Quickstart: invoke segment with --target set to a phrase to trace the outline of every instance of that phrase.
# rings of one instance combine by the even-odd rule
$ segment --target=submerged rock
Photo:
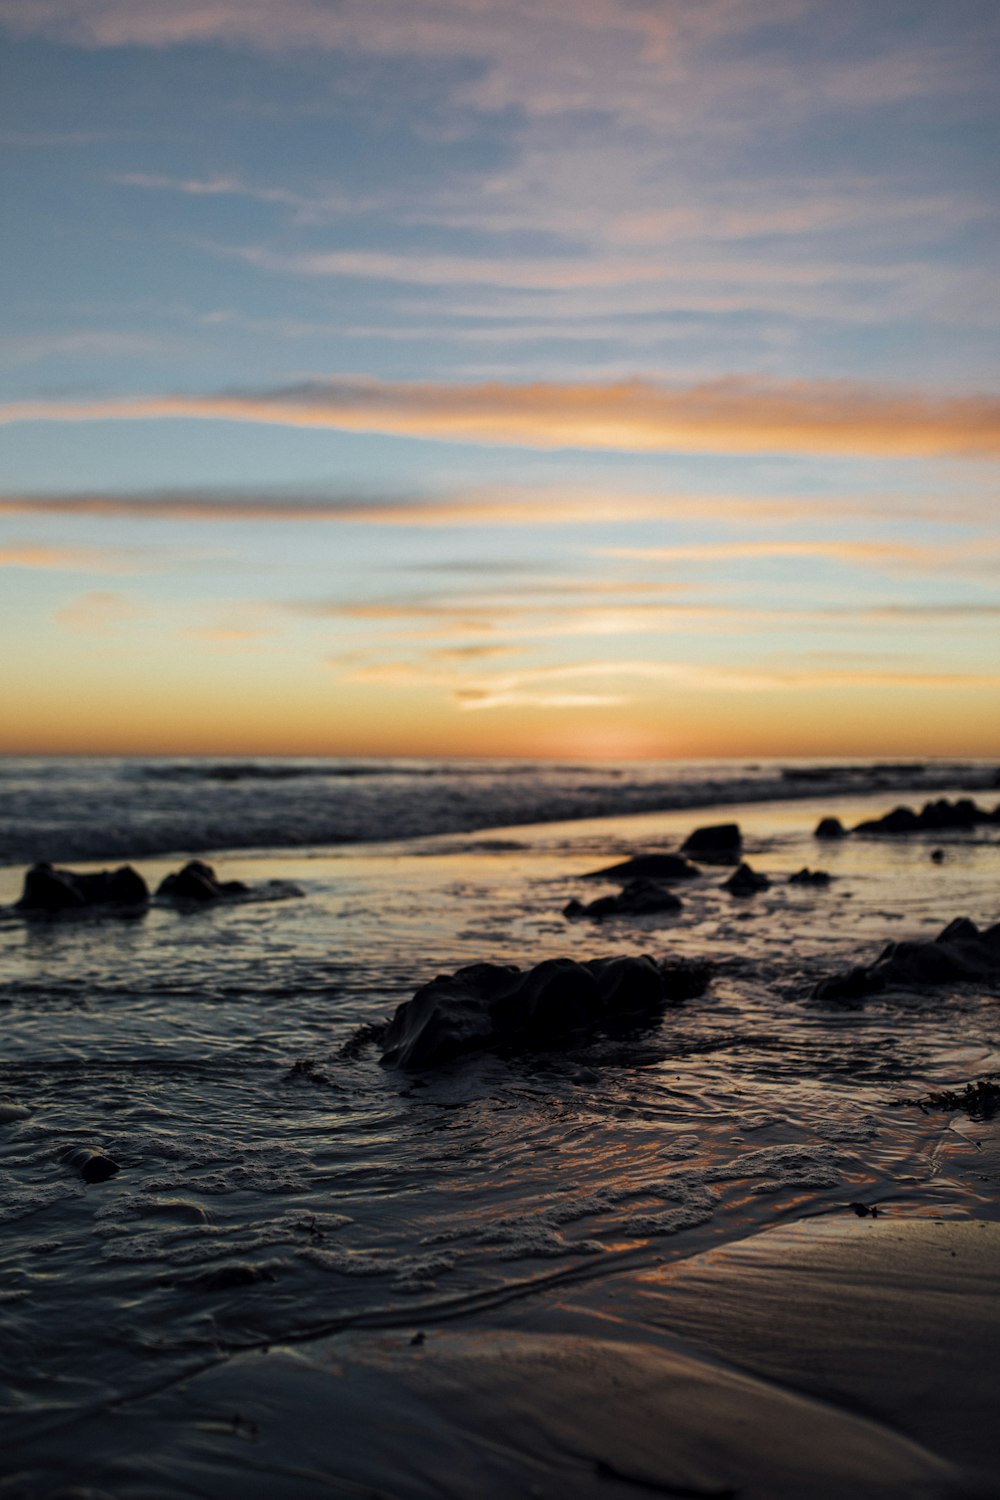
[[[574,899],[563,909],[563,914],[569,918],[587,917],[598,920],[608,917],[641,916],[666,912],[675,912],[682,909],[682,902],[675,894],[657,881],[649,879],[639,879],[626,882],[621,891],[616,895],[603,896],[585,905]]]
[[[65,1149],[60,1159],[68,1166],[79,1172],[85,1181],[92,1184],[105,1181],[119,1172],[120,1168],[116,1162],[99,1149],[82,1146]]]
[[[814,838],[834,840],[847,837],[847,831],[839,819],[834,816],[828,816],[821,819],[814,832]]]
[[[861,999],[891,987],[920,988],[967,982],[1000,985],[1000,922],[983,931],[967,918],[958,918],[949,924],[932,942],[905,941],[890,943],[874,963],[855,967],[820,982],[813,992],[815,998],[827,1000],[852,1000]]]
[[[567,957],[548,960],[527,971],[511,966],[482,963],[464,967],[451,975],[440,975],[399,1006],[386,1032],[382,1064],[415,1071],[433,1067],[467,1053],[494,1048],[544,1049],[579,1032],[596,1029],[610,1023],[656,1015],[666,1007],[703,992],[709,977],[708,965],[696,963],[659,964],[650,956],[601,958],[580,963]]]
[[[741,863],[735,872],[723,884],[723,888],[729,891],[733,896],[748,896],[769,888],[770,880],[765,874],[754,871],[748,863]]]
[[[604,879],[630,883],[638,879],[665,882],[695,878],[702,874],[698,867],[680,855],[668,853],[650,853],[635,856],[623,862],[586,874],[583,879]]]
[[[742,835],[738,823],[728,823],[701,827],[690,834],[682,846],[682,853],[694,855],[707,863],[733,863],[737,861],[742,844]]]
[[[986,824],[1000,823],[1000,806],[990,812],[968,798],[962,798],[953,803],[944,798],[926,803],[919,813],[906,806],[899,806],[880,818],[863,822],[854,829],[855,833],[873,834],[905,834],[948,829],[966,829]]]
[[[792,884],[824,887],[829,885],[832,878],[829,873],[823,870],[812,870],[806,867],[789,876],[788,884]]]
[[[88,874],[57,868],[46,862],[39,862],[26,872],[22,895],[13,910],[27,914],[95,910],[130,912],[145,908],[149,901],[149,891],[144,879],[130,866]]]

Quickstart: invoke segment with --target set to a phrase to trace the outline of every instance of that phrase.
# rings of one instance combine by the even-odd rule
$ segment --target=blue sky
[[[378,0],[1,0],[5,314],[0,344],[0,568],[6,701],[17,706],[0,749],[571,754],[1000,754],[996,468],[1000,445],[997,367],[996,4],[926,0]]]

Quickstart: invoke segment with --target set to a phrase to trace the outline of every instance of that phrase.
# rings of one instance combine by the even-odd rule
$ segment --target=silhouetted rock
[[[939,848],[933,850],[930,855],[931,861],[938,864],[943,863],[945,859],[945,851]]]
[[[745,863],[741,863],[735,872],[723,884],[723,888],[729,891],[733,896],[748,896],[769,888],[770,882],[767,876],[753,870],[751,866]]]
[[[185,865],[179,872],[168,874],[161,882],[156,893],[158,897],[165,897],[175,900],[198,902],[206,902],[247,895],[250,889],[241,881],[218,882],[213,868],[202,861],[194,860]]]
[[[700,827],[690,834],[682,846],[682,853],[690,854],[706,863],[736,863],[742,844],[742,835],[738,824],[730,823]]]
[[[625,861],[597,871],[588,872],[582,879],[604,879],[627,882],[637,879],[647,879],[663,882],[691,879],[702,874],[696,866],[680,855],[668,853],[650,853],[635,856]]]
[[[679,911],[682,907],[682,901],[662,884],[650,879],[629,880],[618,895],[601,897],[585,905],[576,900],[571,901],[564,909],[563,914],[570,918],[587,917],[598,920],[608,917],[627,917]]]
[[[1000,808],[989,811],[978,806],[972,799],[962,798],[953,803],[944,798],[926,803],[919,813],[908,807],[898,807],[881,818],[863,822],[854,829],[855,833],[874,834],[905,834],[952,829],[960,830],[1000,822]]]
[[[568,958],[550,959],[525,972],[513,966],[479,963],[436,978],[398,1007],[386,1033],[382,1064],[415,1071],[433,1067],[467,1053],[490,1048],[543,1049],[577,1034],[613,1023],[659,1014],[665,1007],[702,992],[708,983],[709,966],[699,963],[659,964],[649,956],[603,958],[580,963]]]
[[[855,967],[821,982],[814,991],[815,998],[838,1000],[860,999],[894,986],[922,988],[962,982],[995,985],[1000,984],[1000,922],[983,931],[965,917],[952,921],[932,942],[901,941],[889,944],[873,964]]]
[[[847,837],[847,831],[838,817],[828,816],[821,819],[814,832],[814,837],[821,839],[839,839]]]
[[[806,867],[793,874],[789,878],[788,884],[812,886],[829,886],[831,879],[829,873],[822,870],[813,871]]]
[[[14,909],[27,914],[93,910],[132,912],[145,907],[150,899],[146,881],[129,865],[111,871],[83,874],[55,867],[45,862],[35,865],[26,872],[22,894]]]

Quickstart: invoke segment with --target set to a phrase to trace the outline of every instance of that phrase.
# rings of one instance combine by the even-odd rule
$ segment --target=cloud
[[[240,490],[142,491],[130,494],[101,492],[0,494],[0,515],[58,515],[129,521],[166,521],[247,524],[337,524],[424,528],[552,526],[621,523],[646,520],[734,520],[749,526],[801,519],[815,503],[807,499],[775,499],[771,496],[675,492],[650,493],[604,488],[594,493],[569,485],[520,487],[514,484],[500,488],[475,487],[462,494],[437,498],[315,495],[278,491],[255,493]],[[867,507],[863,500],[826,497],[824,516],[866,514],[871,507],[884,515],[889,501],[880,495]],[[905,515],[925,515],[918,502],[907,497]],[[955,512],[949,508],[948,521],[955,520]]]
[[[140,608],[126,597],[118,593],[106,591],[93,591],[80,596],[58,612],[55,618],[62,624],[74,630],[97,631],[106,631],[134,620],[142,614]]]
[[[35,570],[49,570],[95,572],[110,572],[133,571],[135,565],[124,555],[86,547],[66,547],[32,543],[20,543],[0,547],[0,567],[16,567]]]
[[[472,677],[441,669],[435,660],[380,662],[346,672],[346,681],[363,684],[443,691],[464,712],[480,712],[512,707],[550,709],[621,705],[631,702],[643,684],[654,684],[660,690],[676,689],[679,693],[740,694],[782,693],[843,687],[932,691],[954,689],[992,690],[1000,685],[1000,674],[867,669],[863,663],[826,669],[811,661],[805,664],[762,669],[758,667],[727,667],[709,662],[638,660],[625,658],[576,662]],[[608,681],[614,690],[601,689]]]
[[[955,457],[993,459],[1000,457],[1000,398],[990,395],[938,395],[865,386],[845,381],[778,382],[750,376],[733,376],[686,386],[635,379],[610,384],[500,383],[469,385],[391,382],[369,377],[328,377],[278,389],[63,402],[31,401],[0,406],[0,422],[196,419],[264,423],[485,445],[643,452],[764,453],[892,457]]]
[[[661,547],[618,547],[591,549],[592,555],[622,560],[683,563],[820,559],[872,567],[916,569],[941,573],[956,570],[980,572],[997,563],[995,548],[991,559],[984,557],[980,546],[975,552],[934,545],[898,541],[832,540],[771,540],[763,541],[740,541]]]
[[[989,34],[979,25],[955,24],[926,38],[916,25],[901,42],[891,11],[883,28],[869,6],[840,8],[833,17],[826,0],[580,0],[407,0],[338,0],[337,6],[315,0],[158,0],[7,0],[5,24],[16,35],[39,35],[84,47],[164,47],[214,42],[272,53],[331,51],[387,57],[461,61],[467,70],[450,92],[450,103],[491,114],[514,109],[539,120],[598,109],[623,121],[678,127],[699,106],[718,134],[732,128],[741,110],[784,118],[787,126],[800,111],[817,107],[850,109],[960,90],[987,67]],[[790,55],[782,46],[790,29],[804,32],[817,42]]]

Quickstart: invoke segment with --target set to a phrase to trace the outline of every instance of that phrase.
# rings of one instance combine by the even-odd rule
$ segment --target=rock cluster
[[[994,985],[1000,983],[1000,922],[983,931],[967,918],[958,918],[947,925],[935,940],[927,942],[902,941],[889,944],[874,963],[855,967],[822,981],[814,990],[815,999],[849,1001],[861,999],[895,986],[923,988],[965,982]]]
[[[962,798],[953,803],[944,799],[926,803],[919,813],[906,806],[900,806],[880,818],[863,822],[855,827],[854,832],[868,834],[904,834],[951,829],[966,829],[986,824],[1000,823],[1000,805],[991,812],[979,807],[972,799]]]
[[[39,862],[26,872],[22,894],[14,909],[26,915],[92,910],[137,911],[145,908],[149,901],[149,890],[143,877],[130,866],[88,874],[57,868],[46,862]]]
[[[151,899],[149,889],[143,877],[131,866],[85,874],[55,867],[43,861],[34,865],[26,873],[21,897],[11,910],[29,919],[75,913],[127,917],[140,915],[147,910]],[[194,859],[178,871],[167,875],[156,889],[155,899],[178,904],[182,907],[203,905],[218,901],[263,901],[302,896],[302,890],[290,881],[273,880],[261,886],[250,887],[238,880],[218,881],[212,866]]]
[[[609,1024],[658,1015],[664,1008],[702,992],[708,983],[708,967],[698,963],[659,964],[649,956],[604,958],[581,962],[566,958],[549,959],[529,970],[485,963],[467,966],[450,975],[440,975],[399,1006],[385,1033],[382,1064],[412,1071],[431,1068],[465,1054],[486,1049],[542,1049]]]

